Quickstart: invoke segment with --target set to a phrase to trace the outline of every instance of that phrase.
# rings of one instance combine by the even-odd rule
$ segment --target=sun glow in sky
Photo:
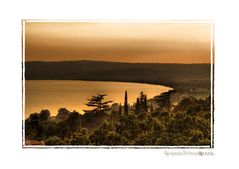
[[[156,63],[210,63],[211,38],[211,23],[207,22],[200,23],[192,22],[33,22],[25,21],[25,61],[53,61],[76,60],[94,60],[120,62]]]

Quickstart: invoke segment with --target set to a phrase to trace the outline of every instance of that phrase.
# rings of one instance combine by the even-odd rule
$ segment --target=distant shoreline
[[[174,88],[169,86],[163,85],[165,84],[154,83],[146,82],[130,81],[120,81],[104,80],[93,80],[89,79],[91,80],[85,79],[22,79],[28,81],[28,80],[33,81],[83,81],[98,82],[113,82],[118,83],[116,82],[125,83],[129,83],[144,84],[148,85],[163,86],[168,88],[172,88],[170,89],[174,90]]]

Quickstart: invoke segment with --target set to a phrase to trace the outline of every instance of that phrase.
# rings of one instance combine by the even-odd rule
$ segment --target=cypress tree
[[[140,113],[140,101],[138,97],[136,101],[135,113]]]
[[[127,90],[125,92],[124,107],[124,115],[128,115],[128,103]]]

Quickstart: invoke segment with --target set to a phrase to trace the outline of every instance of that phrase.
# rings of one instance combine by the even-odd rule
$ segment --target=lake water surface
[[[104,101],[111,100],[116,103],[120,103],[120,101],[123,106],[124,100],[124,94],[126,89],[128,93],[128,100],[131,104],[136,101],[136,99],[142,90],[147,96],[147,98],[152,98],[160,93],[165,92],[171,89],[171,88],[163,86],[157,85],[142,84],[136,83],[113,82],[91,81],[68,80],[25,80],[25,118],[27,118],[30,114],[35,112],[39,112],[43,109],[48,109],[51,113],[52,116],[56,115],[59,108],[66,108],[71,111],[75,110],[83,114],[83,110],[90,110],[90,108],[83,104],[87,103],[87,98],[91,98],[91,96],[98,94],[107,94]]]

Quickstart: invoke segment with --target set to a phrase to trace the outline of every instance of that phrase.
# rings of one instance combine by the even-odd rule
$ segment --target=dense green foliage
[[[170,102],[171,98],[175,91],[161,94],[153,99],[157,106],[158,107],[153,108],[152,104],[147,101],[147,96],[142,92],[134,105],[128,107],[127,114],[124,114],[125,106],[123,111],[121,104],[118,107],[116,112],[111,111],[111,114],[107,114],[103,108],[98,109],[97,103],[94,107],[102,113],[96,113],[99,111],[94,111],[81,115],[77,112],[70,112],[64,108],[59,109],[58,115],[54,118],[50,116],[50,112],[47,110],[43,110],[39,113],[33,113],[25,121],[25,133],[26,139],[33,140],[44,140],[45,145],[210,145],[211,137],[211,101],[210,97],[203,99],[197,99],[193,97],[188,97],[181,99],[181,101],[174,105]],[[103,102],[103,98],[100,103],[104,103],[108,110],[108,102]],[[127,100],[127,91],[125,94]]]

